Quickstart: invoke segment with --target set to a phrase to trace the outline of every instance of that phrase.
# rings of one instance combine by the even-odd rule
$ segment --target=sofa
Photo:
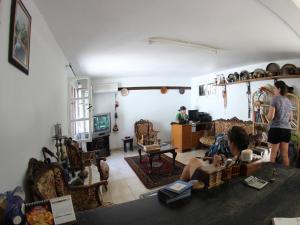
[[[213,123],[213,127],[212,132],[200,138],[200,143],[205,146],[210,146],[214,143],[216,135],[220,134],[221,133],[227,134],[227,133],[231,127],[235,126],[239,126],[244,128],[249,135],[250,136],[252,136],[253,132],[253,125],[252,121],[245,121],[241,120],[236,117],[234,117],[230,119],[222,119],[214,120]]]

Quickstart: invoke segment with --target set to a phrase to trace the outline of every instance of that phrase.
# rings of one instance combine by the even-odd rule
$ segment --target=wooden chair
[[[134,126],[135,134],[137,142],[138,143],[144,145],[158,144],[157,134],[160,132],[153,129],[153,124],[149,120],[145,120],[141,119],[142,120],[136,121]]]
[[[89,166],[92,164],[96,165],[100,174],[100,178],[101,180],[105,180],[107,181],[109,177],[109,167],[107,163],[106,162],[106,158],[104,157],[98,157],[97,154],[97,150],[93,151],[84,152],[79,148],[79,144],[75,141],[70,138],[66,139],[65,143],[69,164],[69,168],[70,172],[75,173],[75,172],[80,170],[81,171],[85,169],[85,167]],[[107,191],[107,185],[104,185],[104,186]]]
[[[67,195],[71,195],[73,204],[75,211],[81,211],[95,208],[103,205],[103,204],[100,198],[100,185],[107,185],[107,181],[101,181],[90,185],[86,185],[72,186],[68,184],[65,178],[64,172],[61,166],[56,163],[52,163],[48,164],[38,160],[31,158],[28,165],[27,174],[27,180],[29,185],[29,189],[32,194],[33,200],[45,200],[53,198]]]

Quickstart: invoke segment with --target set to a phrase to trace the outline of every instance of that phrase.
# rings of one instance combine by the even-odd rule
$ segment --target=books
[[[158,199],[167,204],[171,203],[190,196],[191,194],[192,184],[179,180],[163,188],[161,188],[158,192]]]
[[[300,225],[300,218],[298,217],[296,218],[273,218],[272,220],[272,224],[275,225]]]
[[[165,187],[165,189],[166,189],[175,193],[180,194],[186,190],[189,189],[191,189],[192,185],[192,184],[179,180]]]
[[[31,203],[25,204],[25,209],[26,217],[28,225],[41,225],[39,224],[51,225],[74,224],[76,221],[76,219],[72,202],[70,194],[69,196],[64,196],[56,198],[49,200],[39,201]]]
[[[164,188],[163,188],[158,191],[158,199],[163,202],[167,204],[169,204],[171,203],[179,200],[190,196],[191,194],[191,189],[187,189],[183,192],[180,194],[175,193]]]
[[[267,181],[263,180],[253,176],[250,176],[244,180],[245,184],[247,184],[249,186],[259,190],[265,187],[268,183]]]

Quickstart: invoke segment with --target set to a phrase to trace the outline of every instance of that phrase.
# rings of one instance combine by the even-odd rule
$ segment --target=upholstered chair
[[[157,144],[158,142],[157,134],[160,132],[153,129],[153,123],[148,120],[144,120],[142,119],[136,122],[135,123],[134,127],[136,139],[138,144],[146,145]]]
[[[73,204],[75,211],[81,211],[95,208],[103,205],[101,200],[100,185],[107,185],[107,181],[102,181],[94,183],[90,185],[81,185],[75,186],[69,185],[65,178],[65,176],[62,167],[57,163],[50,163],[50,164],[31,158],[28,165],[27,174],[27,182],[29,185],[29,190],[30,190],[34,201],[39,200],[45,200],[53,198],[67,195],[71,195]]]
[[[70,172],[74,173],[75,172],[81,170],[81,171],[85,169],[85,167],[89,166],[92,164],[96,165],[100,174],[100,179],[103,180],[108,180],[109,176],[109,167],[106,161],[106,157],[98,157],[97,155],[97,151],[98,150],[85,152],[80,149],[78,143],[70,138],[65,141],[65,144],[69,163],[69,168]],[[107,185],[104,185],[104,186],[107,191]]]

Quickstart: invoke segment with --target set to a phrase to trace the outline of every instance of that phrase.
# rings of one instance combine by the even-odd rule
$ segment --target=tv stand
[[[92,142],[87,142],[87,151],[92,151],[97,150],[99,151],[97,155],[97,156],[101,157],[105,157],[110,156],[110,151],[109,136],[111,135],[107,134],[102,134],[100,135],[93,135]]]

